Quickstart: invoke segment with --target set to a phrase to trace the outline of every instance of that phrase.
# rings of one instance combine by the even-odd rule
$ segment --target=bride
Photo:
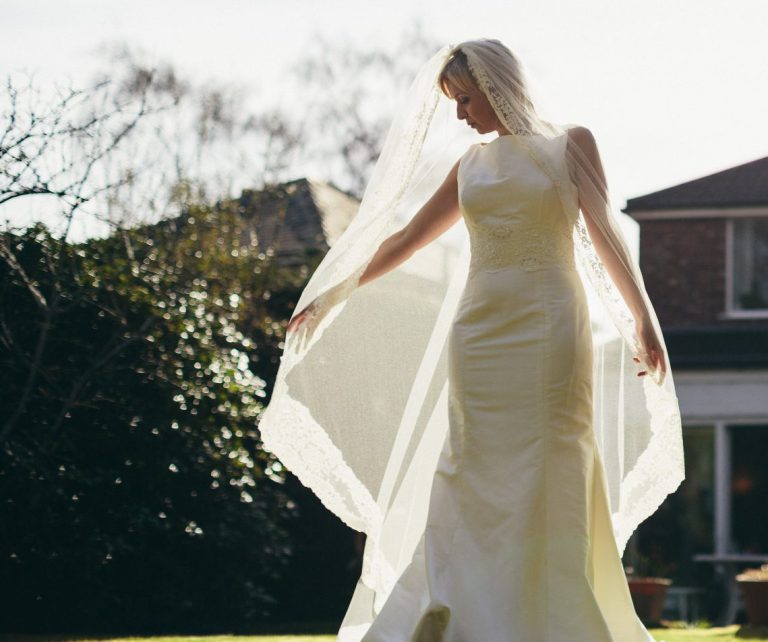
[[[263,443],[348,525],[367,534],[362,573],[338,635],[339,641],[394,642],[629,642],[653,640],[635,614],[620,559],[630,534],[679,484],[684,476],[680,417],[662,334],[642,279],[611,210],[605,176],[594,137],[586,127],[554,125],[537,114],[517,58],[498,40],[481,39],[444,48],[422,66],[389,133],[357,216],[326,256],[305,289],[288,327],[288,337],[272,397],[259,422]],[[446,123],[450,111],[479,135],[494,133],[494,138],[470,142]]]

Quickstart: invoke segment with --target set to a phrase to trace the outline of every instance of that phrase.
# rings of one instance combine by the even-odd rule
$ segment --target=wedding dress
[[[592,426],[592,337],[586,295],[574,263],[573,230],[579,211],[565,211],[551,181],[529,158],[514,136],[501,136],[486,145],[473,145],[461,159],[458,176],[461,210],[470,236],[471,256],[469,272],[449,336],[449,428],[433,480],[426,528],[409,563],[362,641],[367,642],[645,642],[653,640],[635,614],[611,525],[603,467]],[[566,135],[542,143],[554,162],[565,162]]]
[[[635,358],[645,357],[636,332],[636,314],[649,321],[664,347],[658,320],[611,206],[601,164],[569,143],[568,129],[538,118],[514,57],[498,40],[480,39],[442,48],[421,67],[395,116],[357,214],[320,263],[300,296],[294,316],[312,302],[322,314],[310,337],[289,332],[268,406],[258,418],[262,444],[349,526],[366,534],[362,572],[338,635],[338,642],[651,642],[633,610],[620,558],[630,535],[684,479],[681,421],[672,375],[639,377]],[[357,288],[359,276],[386,239],[409,222],[439,186],[459,156],[458,191],[464,225],[456,225],[380,278]],[[474,78],[510,134],[468,147],[456,125],[455,109],[436,84],[440,71],[459,51],[466,55]],[[627,286],[634,296],[634,315],[620,290]]]

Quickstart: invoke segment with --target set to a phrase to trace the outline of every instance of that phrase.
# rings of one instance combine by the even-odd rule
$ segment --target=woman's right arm
[[[387,273],[408,259],[419,249],[438,237],[455,223],[461,216],[458,200],[458,171],[459,161],[457,161],[442,183],[428,201],[423,205],[406,226],[396,232],[383,241],[357,282],[355,288],[363,285]],[[327,305],[317,305],[318,299],[324,296],[331,303],[331,307],[348,295],[349,286],[342,282],[310,303],[299,313],[292,318],[287,328],[288,332],[298,330],[302,323],[311,318],[316,326],[323,313],[330,309]],[[311,336],[313,328],[307,328],[307,334]]]
[[[458,185],[457,180],[458,160],[437,190],[414,216],[407,225],[383,241],[359,280],[359,286],[369,282],[390,271],[412,256],[416,251],[438,237],[459,220],[460,214],[458,199]]]

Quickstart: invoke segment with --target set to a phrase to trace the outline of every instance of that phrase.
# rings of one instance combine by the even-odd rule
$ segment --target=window
[[[730,425],[732,464],[731,483],[732,505],[731,544],[735,552],[764,554],[768,553],[768,522],[765,518],[768,505],[768,470],[765,465],[765,454],[768,450],[768,426],[762,425]]]
[[[715,432],[713,426],[684,426],[684,453],[686,465],[686,478],[675,492],[666,498],[659,509],[639,527],[628,544],[625,564],[633,564],[635,559],[644,560],[646,566],[640,572],[671,577],[677,585],[705,585],[712,570],[708,566],[695,563],[693,559],[694,554],[714,551],[715,493]]]
[[[728,308],[730,312],[747,316],[755,312],[768,313],[768,218],[738,218],[731,221],[730,247],[729,294]]]

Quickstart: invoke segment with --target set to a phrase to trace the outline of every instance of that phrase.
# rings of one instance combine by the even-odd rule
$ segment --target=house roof
[[[711,326],[676,328],[664,328],[663,333],[672,369],[692,370],[726,368],[753,369],[768,369],[768,320],[744,326]]]
[[[729,169],[648,194],[627,200],[627,205],[622,211],[630,215],[639,211],[678,209],[705,209],[709,208],[763,206],[768,205],[768,156]]]
[[[243,217],[252,222],[251,230],[256,236],[259,247],[273,248],[280,264],[289,265],[301,263],[308,252],[316,251],[325,254],[341,235],[358,211],[359,201],[352,196],[325,182],[302,178],[262,190],[244,190],[238,199],[234,199]]]

